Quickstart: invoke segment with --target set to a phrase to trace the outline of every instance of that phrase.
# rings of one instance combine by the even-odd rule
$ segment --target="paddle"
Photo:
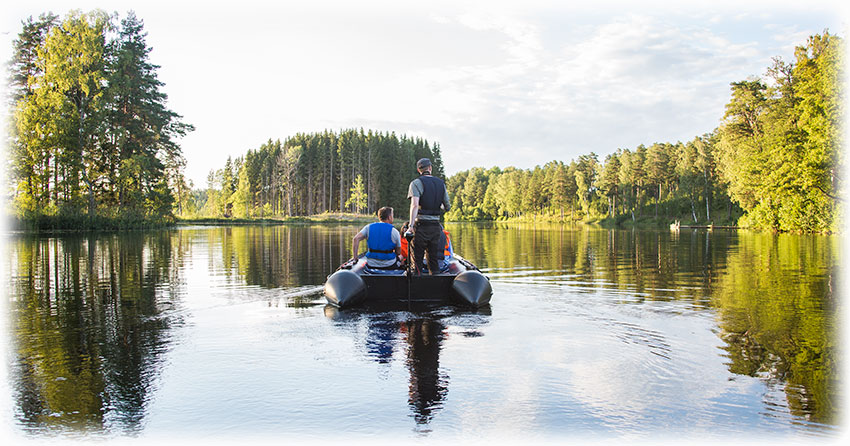
[[[407,249],[408,253],[407,257],[408,261],[408,310],[411,311],[411,289],[412,277],[414,270],[414,261],[412,251],[412,241],[414,234],[408,230],[404,234],[404,236],[407,241]]]

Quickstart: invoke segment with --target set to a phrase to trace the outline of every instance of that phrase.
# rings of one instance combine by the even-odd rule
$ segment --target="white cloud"
[[[250,1],[238,3],[113,3],[110,7],[122,13],[133,8],[145,23],[153,62],[161,65],[160,74],[172,109],[198,128],[182,142],[191,178],[202,184],[208,170],[220,167],[227,155],[238,156],[268,139],[284,138],[292,134],[360,126],[424,136],[441,145],[448,173],[476,166],[511,165],[526,168],[557,158],[566,161],[593,150],[602,155],[623,147],[692,138],[716,127],[729,94],[728,83],[764,73],[772,56],[792,57],[793,47],[826,28],[837,31],[841,18],[826,5],[741,4],[721,1],[686,4],[607,2],[582,7],[546,1],[518,2],[440,2],[424,4],[374,1],[354,4],[339,2],[270,4]],[[20,19],[47,9],[63,14],[66,6],[56,2],[14,6],[3,28],[17,33]],[[89,10],[95,3],[83,1],[79,6]]]
[[[502,64],[478,68],[488,74],[471,75],[462,81],[468,94],[477,95],[481,104],[475,123],[481,123],[481,127],[466,130],[462,136],[473,147],[484,148],[488,143],[495,154],[516,153],[515,148],[524,147],[523,157],[514,156],[512,164],[528,167],[559,157],[566,161],[582,153],[613,151],[629,139],[633,147],[641,143],[690,138],[712,130],[719,120],[728,91],[728,83],[754,73],[753,66],[762,70],[769,59],[765,50],[759,52],[754,42],[733,42],[705,27],[676,24],[644,15],[631,14],[617,17],[595,28],[581,39],[530,45],[535,50],[524,52],[524,65],[507,58]],[[470,159],[467,150],[457,158]],[[485,25],[475,21],[474,26],[483,29]],[[520,35],[541,34],[537,30]]]

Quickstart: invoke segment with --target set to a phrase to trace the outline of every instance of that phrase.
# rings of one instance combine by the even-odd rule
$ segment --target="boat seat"
[[[402,268],[396,269],[376,269],[366,266],[363,270],[364,274],[385,275],[403,275],[407,270]]]

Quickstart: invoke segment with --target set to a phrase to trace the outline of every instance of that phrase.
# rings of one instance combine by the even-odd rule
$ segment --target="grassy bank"
[[[254,218],[195,218],[173,217],[157,219],[149,219],[129,216],[113,217],[77,215],[13,217],[9,226],[11,230],[34,232],[61,232],[110,231],[160,229],[183,225],[219,226],[238,225],[286,225],[309,224],[366,224],[376,221],[376,216],[369,214],[337,213],[325,213],[309,216]],[[675,217],[666,217],[643,216],[632,219],[631,215],[619,215],[615,217],[598,216],[587,217],[581,220],[561,220],[559,216],[545,215],[527,215],[498,221],[510,223],[541,223],[584,224],[609,228],[631,228],[658,229],[669,228],[670,224],[677,220],[684,226],[735,226],[735,222],[725,218],[712,221],[692,221],[690,215]],[[396,220],[396,224],[400,224],[402,220]]]
[[[80,215],[46,215],[24,216],[14,216],[8,219],[8,228],[14,231],[37,232],[76,232],[99,231],[113,231],[167,228],[173,226],[175,222],[174,218],[167,217],[155,219],[132,216],[109,217],[103,216],[90,216],[82,214]]]
[[[646,216],[632,218],[631,215],[619,215],[615,217],[598,217],[588,218],[582,221],[582,223],[600,226],[610,228],[644,228],[648,229],[653,228],[661,229],[670,227],[670,225],[678,221],[682,227],[694,226],[697,227],[706,227],[710,226],[719,227],[737,227],[736,219],[721,218],[710,220],[700,220],[694,221],[692,217],[688,215],[673,217],[666,216],[662,217]]]
[[[304,216],[256,218],[229,218],[219,217],[213,218],[209,217],[201,218],[177,218],[177,224],[186,225],[267,225],[300,224],[337,223],[370,223],[378,220],[374,215],[343,213],[325,213],[309,216]]]
[[[311,216],[260,218],[193,218],[169,217],[156,219],[133,216],[123,216],[115,217],[79,215],[50,215],[12,216],[7,219],[8,229],[14,231],[45,233],[58,232],[83,232],[163,229],[173,227],[177,225],[199,225],[212,226],[235,225],[272,225],[295,224],[321,224],[325,223],[344,224],[364,224],[376,221],[376,217],[372,215],[341,213],[325,213]]]
[[[629,214],[618,215],[614,217],[602,215],[596,215],[573,220],[567,215],[565,219],[552,215],[526,215],[497,221],[503,222],[528,223],[542,223],[583,224],[608,228],[668,229],[672,223],[678,221],[682,227],[694,226],[701,227],[713,226],[718,227],[737,227],[737,220],[741,216],[733,212],[730,219],[726,210],[718,210],[715,214],[722,218],[707,220],[702,219],[694,221],[691,214],[676,216],[662,216],[656,217],[652,215],[635,216],[634,218]],[[473,220],[465,219],[457,221],[475,221]]]

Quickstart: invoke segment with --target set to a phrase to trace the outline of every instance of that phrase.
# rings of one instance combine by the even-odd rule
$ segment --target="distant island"
[[[62,19],[50,12],[23,22],[9,67],[10,114],[14,125],[10,132],[9,212],[21,227],[37,229],[114,229],[168,225],[181,220],[206,222],[249,221],[286,222],[326,215],[358,220],[389,204],[405,216],[407,184],[416,176],[415,160],[426,156],[434,162],[434,174],[445,179],[452,202],[447,221],[499,220],[581,222],[618,226],[683,224],[729,225],[785,231],[836,232],[839,227],[844,108],[843,102],[844,40],[825,31],[797,47],[793,63],[776,58],[765,77],[731,82],[731,95],[719,128],[685,142],[654,142],[632,148],[599,148],[602,158],[595,151],[568,161],[555,160],[529,170],[512,167],[477,167],[446,177],[440,144],[388,131],[357,129],[326,130],[273,139],[209,172],[206,185],[196,186],[185,178],[186,161],[177,140],[195,129],[167,106],[156,66],[149,61],[143,22],[130,11],[120,22],[101,11],[72,12]]]

